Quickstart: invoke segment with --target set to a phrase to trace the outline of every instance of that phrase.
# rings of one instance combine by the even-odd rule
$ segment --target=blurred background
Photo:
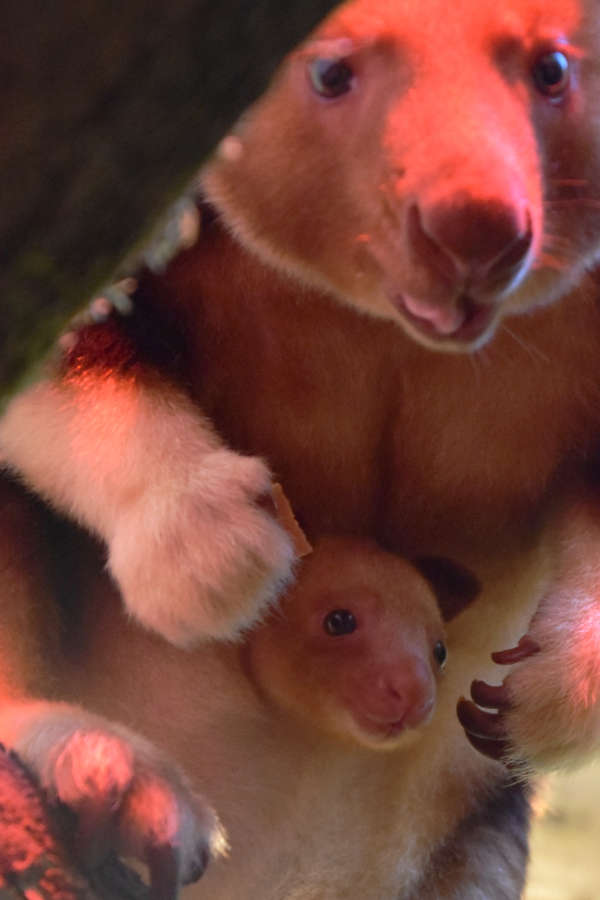
[[[577,772],[552,776],[543,787],[532,834],[529,878],[524,900],[600,900],[600,759]]]

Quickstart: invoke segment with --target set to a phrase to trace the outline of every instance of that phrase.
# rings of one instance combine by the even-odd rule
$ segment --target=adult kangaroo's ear
[[[450,559],[444,557],[428,556],[414,558],[413,563],[417,569],[429,583],[435,593],[444,621],[448,622],[456,616],[474,601],[480,592],[482,587],[480,581],[470,570]]]

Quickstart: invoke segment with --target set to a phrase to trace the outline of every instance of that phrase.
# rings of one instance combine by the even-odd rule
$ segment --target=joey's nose
[[[474,284],[491,282],[490,286],[496,287],[511,280],[518,272],[532,244],[531,216],[527,207],[493,198],[477,198],[462,194],[430,205],[414,206],[409,210],[408,229],[409,241],[420,260],[454,283],[467,281]]]
[[[435,684],[429,667],[419,659],[414,664],[395,672],[390,672],[386,678],[382,678],[379,684],[379,691],[378,704],[382,716],[391,720],[403,720],[404,724],[410,727],[415,727],[428,718],[433,708],[435,700]]]

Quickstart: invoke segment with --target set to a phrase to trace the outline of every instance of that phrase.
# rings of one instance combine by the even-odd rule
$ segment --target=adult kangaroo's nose
[[[440,272],[454,282],[467,281],[476,283],[491,282],[497,287],[512,280],[524,262],[532,243],[532,227],[531,216],[527,207],[505,202],[496,198],[474,197],[468,194],[458,194],[429,205],[413,205],[408,214],[408,237],[414,251],[422,262]]]

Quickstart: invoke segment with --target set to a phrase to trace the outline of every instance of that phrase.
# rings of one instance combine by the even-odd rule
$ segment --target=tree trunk
[[[128,0],[122,4],[85,0],[40,3],[35,0],[18,0],[4,5],[0,51],[0,120],[2,124],[0,155],[0,400],[44,353],[69,316],[103,283],[177,193],[242,110],[263,90],[278,60],[333,6],[332,0],[177,0]]]

